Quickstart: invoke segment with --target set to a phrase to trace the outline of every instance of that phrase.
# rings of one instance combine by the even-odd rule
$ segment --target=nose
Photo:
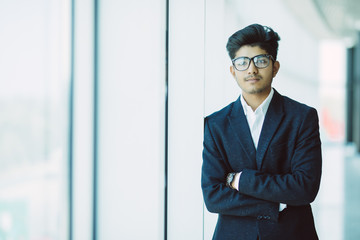
[[[258,73],[258,70],[256,66],[255,65],[253,59],[252,61],[251,59],[250,64],[248,68],[248,74],[253,74],[256,73],[254,74]]]

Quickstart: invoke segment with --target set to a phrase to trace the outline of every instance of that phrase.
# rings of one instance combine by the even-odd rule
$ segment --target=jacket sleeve
[[[299,128],[295,145],[294,153],[291,160],[291,172],[286,174],[270,174],[251,169],[247,169],[243,170],[239,183],[239,192],[250,196],[268,201],[279,202],[296,206],[309,204],[314,200],[318,192],[320,183],[322,162],[321,149],[321,145],[319,133],[318,118],[316,110],[312,108],[307,112]]]
[[[272,220],[276,221],[279,213],[279,204],[243,194],[226,186],[226,175],[232,170],[225,161],[218,150],[215,139],[214,141],[207,119],[205,120],[204,141],[202,175],[201,184],[206,207],[210,212],[228,215],[257,217],[260,216],[267,216]]]

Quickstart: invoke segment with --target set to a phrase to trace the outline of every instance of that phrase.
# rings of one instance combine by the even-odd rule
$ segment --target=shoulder
[[[312,107],[300,102],[293,99],[284,95],[282,95],[274,89],[275,91],[273,99],[275,101],[273,101],[275,105],[282,105],[286,113],[291,113],[306,112],[310,111],[314,111],[316,112],[315,108]]]
[[[317,119],[318,117],[317,111],[315,108],[285,96],[281,96],[283,103],[283,108],[286,115],[287,116],[291,118],[298,119],[298,120],[308,118],[308,117]]]
[[[208,122],[220,122],[225,120],[231,113],[233,109],[235,104],[239,99],[235,100],[237,101],[232,102],[226,106],[219,110],[205,117],[205,121]]]
[[[282,96],[283,98],[284,105],[285,109],[296,111],[311,111],[311,109],[315,110],[316,109],[303,103],[297,101],[286,96]]]

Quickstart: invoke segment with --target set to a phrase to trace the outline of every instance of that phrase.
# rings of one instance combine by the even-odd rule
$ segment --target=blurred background
[[[312,205],[319,237],[328,240],[360,240],[360,102],[360,2],[356,0],[271,0],[246,1],[242,0],[14,0],[0,0],[0,240],[116,240],[121,239],[210,240],[218,217],[204,208],[200,184],[202,156],[203,118],[235,100],[241,92],[229,72],[230,61],[225,48],[228,36],[251,23],[258,23],[272,27],[281,37],[278,57],[281,67],[273,85],[280,93],[316,108],[320,117],[321,137],[323,145],[323,175],[319,194]]]

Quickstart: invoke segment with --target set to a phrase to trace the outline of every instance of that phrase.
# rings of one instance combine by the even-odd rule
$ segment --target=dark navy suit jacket
[[[213,239],[218,240],[256,240],[258,235],[261,240],[309,240],[318,239],[316,232],[310,203],[315,199],[319,188],[322,162],[318,117],[315,109],[285,97],[275,91],[264,120],[263,126],[256,151],[248,124],[241,103],[240,98],[219,111],[212,114],[205,119],[202,177],[202,187],[205,204],[208,210],[219,215]],[[239,184],[239,191],[231,189],[225,185],[227,173],[242,172]],[[279,214],[279,203],[285,203],[288,207]]]

